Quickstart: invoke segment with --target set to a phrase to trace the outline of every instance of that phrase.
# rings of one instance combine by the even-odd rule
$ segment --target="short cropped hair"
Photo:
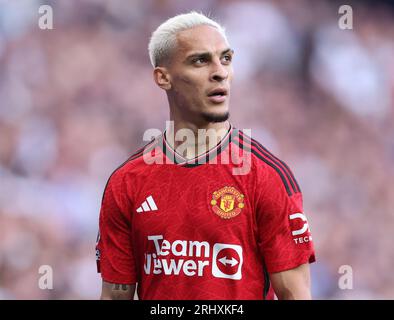
[[[224,27],[215,21],[209,18],[203,14],[192,11],[189,13],[177,15],[167,20],[163,23],[153,32],[149,43],[148,50],[151,63],[153,67],[159,66],[164,60],[169,58],[171,52],[176,46],[176,36],[178,32],[202,25],[207,25],[216,28],[228,43]]]

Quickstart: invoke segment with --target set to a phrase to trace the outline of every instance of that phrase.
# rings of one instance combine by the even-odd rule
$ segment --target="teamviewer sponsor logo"
[[[172,242],[167,240],[161,235],[148,236],[148,240],[153,241],[155,252],[145,253],[145,257],[144,270],[146,274],[159,275],[175,275],[196,276],[201,277],[205,275],[207,271],[207,267],[211,266],[211,272],[214,277],[236,280],[240,280],[242,277],[243,251],[241,245],[217,243],[212,246],[206,241],[176,240]]]
[[[218,243],[213,246],[213,255],[212,274],[216,277],[220,278],[224,278],[236,280],[240,280],[242,277],[242,266],[243,262],[242,247],[238,245],[235,245]]]

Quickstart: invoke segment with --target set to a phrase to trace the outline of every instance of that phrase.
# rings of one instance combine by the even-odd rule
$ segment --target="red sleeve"
[[[258,186],[257,212],[258,242],[260,252],[263,256],[268,273],[273,273],[287,270],[295,268],[304,263],[311,263],[315,261],[314,249],[311,235],[306,217],[303,211],[302,196],[301,192],[292,193],[287,190],[281,177],[274,171],[267,168],[262,176]]]
[[[122,284],[131,284],[136,283],[136,276],[134,259],[131,240],[131,204],[126,193],[126,190],[123,179],[116,171],[110,178],[105,189],[100,213],[99,226],[99,235],[96,247],[96,255],[98,272],[101,272],[103,280],[113,283]]]

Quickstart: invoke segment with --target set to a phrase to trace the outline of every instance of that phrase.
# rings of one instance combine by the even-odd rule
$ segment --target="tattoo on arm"
[[[130,286],[125,284],[113,284],[112,290],[115,291],[120,291],[120,290],[124,291],[128,291]]]
[[[126,284],[119,284],[111,283],[104,281],[103,280],[102,287],[101,299],[123,300],[128,300],[133,299],[135,291],[136,285],[134,284],[130,285]]]

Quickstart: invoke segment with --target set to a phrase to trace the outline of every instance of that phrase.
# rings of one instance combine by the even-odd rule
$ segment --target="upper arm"
[[[136,285],[134,284],[129,285],[123,284],[116,284],[108,282],[103,280],[102,285],[101,297],[99,298],[102,300],[132,300],[134,296]]]
[[[261,181],[259,185],[259,189],[256,215],[257,229],[257,239],[260,252],[264,260],[265,266],[269,274],[280,273],[289,270],[288,274],[294,274],[290,270],[303,270],[305,267],[296,268],[304,264],[310,263],[315,261],[314,249],[307,219],[303,211],[303,203],[302,194],[299,190],[291,192],[284,186],[283,178],[271,170],[267,170],[260,175]]]
[[[270,274],[270,278],[274,291],[279,300],[311,300],[310,283],[310,273],[308,264],[303,264],[295,268],[288,270]]]
[[[127,196],[125,184],[122,176],[115,173],[110,179],[105,189],[100,212],[99,231],[99,235],[96,247],[96,255],[98,271],[101,273],[102,279],[110,283],[119,284],[126,284],[130,285],[136,283],[136,273],[133,248],[132,239],[132,221],[131,217],[132,207],[131,203]]]

